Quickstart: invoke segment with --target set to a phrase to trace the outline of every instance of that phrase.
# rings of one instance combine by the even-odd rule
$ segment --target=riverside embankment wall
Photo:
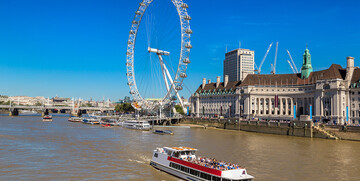
[[[325,128],[324,129],[329,132],[335,135],[341,139],[347,140],[360,141],[360,126],[352,126],[334,125],[327,125],[323,127]]]
[[[293,121],[289,123],[268,122],[260,121],[241,121],[238,119],[210,119],[188,118],[183,118],[180,123],[185,124],[192,124],[199,125],[207,127],[213,127],[232,130],[237,130],[253,132],[273,134],[284,135],[294,136],[307,137],[313,137],[312,121]]]

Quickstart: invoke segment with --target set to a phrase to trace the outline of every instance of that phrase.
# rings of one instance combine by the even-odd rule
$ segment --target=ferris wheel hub
[[[170,52],[157,49],[149,47],[148,48],[148,52],[151,53],[156,53],[158,55],[165,55],[169,56],[170,54]]]

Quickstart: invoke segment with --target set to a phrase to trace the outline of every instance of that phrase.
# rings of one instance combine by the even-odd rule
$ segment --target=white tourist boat
[[[130,120],[126,120],[128,121],[124,121],[122,124],[123,127],[131,129],[144,130],[148,131],[151,128],[149,123],[147,122],[149,121],[144,121]]]
[[[234,164],[227,163],[222,161],[216,161],[218,160],[202,157],[197,157],[195,153],[197,149],[186,147],[165,147],[161,148],[157,148],[153,153],[152,159],[150,164],[156,168],[178,177],[182,179],[192,181],[203,180],[226,181],[251,181],[255,177],[248,175],[246,169]]]

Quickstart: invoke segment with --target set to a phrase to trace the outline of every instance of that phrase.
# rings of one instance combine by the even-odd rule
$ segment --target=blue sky
[[[129,89],[126,84],[125,68],[126,50],[128,34],[132,19],[140,1],[136,0],[90,0],[84,1],[50,0],[0,0],[0,95],[19,95],[52,97],[57,95],[63,97],[77,97],[100,100],[104,97],[114,101],[129,95]],[[267,48],[271,42],[279,41],[279,48],[277,68],[277,73],[292,73],[286,61],[288,57],[285,50],[289,49],[298,68],[302,65],[302,55],[307,43],[312,57],[313,70],[319,70],[327,68],[333,63],[339,64],[346,67],[346,56],[355,56],[355,65],[359,67],[360,53],[360,16],[358,11],[360,7],[360,1],[272,1],[258,0],[250,1],[228,0],[221,1],[209,0],[186,0],[190,7],[188,11],[192,18],[191,27],[194,32],[192,39],[193,48],[190,57],[192,61],[188,68],[188,79],[184,82],[190,91],[184,89],[183,94],[186,98],[198,87],[203,77],[215,81],[217,75],[222,76],[223,70],[222,66],[226,47],[230,50],[237,48],[241,40],[241,47],[255,50],[255,62],[259,64]],[[262,68],[262,73],[270,73],[270,64],[274,61],[274,47],[269,54]],[[155,15],[170,11],[176,13],[173,6],[168,8],[154,5],[153,10]],[[175,18],[168,21],[176,25],[179,20]],[[158,29],[162,30],[169,27],[163,23]]]

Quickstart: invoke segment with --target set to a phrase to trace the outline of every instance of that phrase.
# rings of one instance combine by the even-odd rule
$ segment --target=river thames
[[[236,163],[247,168],[248,173],[254,176],[256,180],[360,180],[360,142],[326,140],[255,133],[226,130],[195,128],[170,128],[175,135],[159,135],[147,132],[125,129],[120,127],[110,128],[68,122],[65,116],[54,116],[53,122],[42,122],[40,117],[23,116],[15,117],[0,116],[0,180],[178,180],[177,178],[155,169],[149,165],[154,148],[166,146],[187,146],[199,149],[198,155],[213,157],[218,159]]]

